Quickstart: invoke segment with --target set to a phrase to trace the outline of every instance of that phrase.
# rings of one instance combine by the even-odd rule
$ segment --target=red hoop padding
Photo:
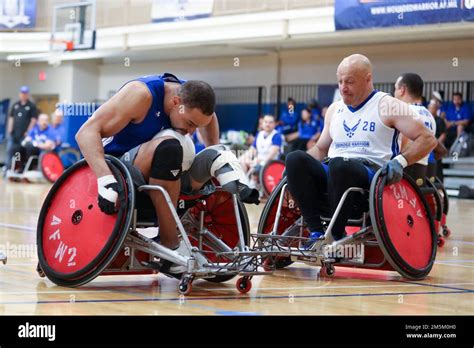
[[[134,196],[132,180],[125,166],[117,158],[106,156],[107,162],[119,184],[119,193],[118,212],[113,215],[107,215],[101,212],[97,202],[97,178],[85,161],[81,160],[67,170],[56,182],[51,189],[46,198],[40,213],[37,230],[38,255],[40,264],[46,275],[50,279],[58,285],[77,286],[87,283],[100,274],[116,256],[120,250],[130,227],[134,205]]]
[[[437,237],[430,209],[423,195],[411,178],[405,175],[400,182],[392,185],[385,185],[385,176],[381,176],[381,170],[379,170],[372,181],[370,195],[370,215],[375,235],[380,248],[391,266],[403,276],[409,279],[423,279],[428,275],[434,263],[437,246]]]
[[[285,162],[278,160],[273,160],[268,162],[267,162],[260,172],[260,181],[266,195],[269,196],[282,179],[285,168]]]
[[[63,164],[59,156],[54,152],[43,152],[40,156],[39,160],[39,164],[41,169],[44,176],[49,182],[53,183],[57,181],[59,177],[63,174],[64,170]]]
[[[239,237],[236,216],[234,210],[232,195],[225,191],[217,191],[203,199],[205,202],[199,201],[189,210],[196,221],[200,221],[200,217],[201,211],[204,211],[204,226],[219,239],[232,249],[238,245]],[[245,207],[239,200],[238,207],[241,221],[243,235],[245,244],[248,245],[250,231],[249,222]],[[218,256],[214,253],[212,247],[206,244],[204,239],[202,248],[206,251],[205,256],[210,262],[230,262],[228,258],[222,256]],[[227,281],[236,275],[219,275],[214,278],[207,279],[213,282],[220,282]],[[198,247],[199,243],[197,237],[197,228],[188,234],[192,245]]]
[[[287,178],[284,177],[270,195],[269,199],[265,205],[260,218],[258,226],[258,234],[268,234],[272,232],[274,225],[281,193],[283,186],[287,184]],[[280,218],[276,234],[280,235],[289,227],[295,223],[301,217],[301,212],[292,198],[287,188],[286,189],[282,205]],[[293,263],[289,257],[277,257],[275,261],[275,267],[279,269],[283,268]],[[303,232],[303,237],[309,237],[309,232],[306,227]],[[296,247],[298,245],[292,245]]]

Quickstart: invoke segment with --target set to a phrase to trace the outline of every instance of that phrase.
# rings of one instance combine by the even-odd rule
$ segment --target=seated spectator
[[[306,151],[308,142],[312,140],[314,142],[314,138],[318,131],[318,124],[317,120],[313,119],[311,113],[311,109],[306,108],[301,111],[301,120],[298,124],[298,138],[296,142],[295,150],[299,150]]]
[[[443,118],[439,116],[438,117],[441,105],[438,100],[432,99],[428,105],[428,109],[434,118],[436,125],[436,131],[435,136],[438,140],[440,144],[444,145],[446,137],[446,124]],[[442,160],[441,158],[437,159],[435,157],[436,163],[436,176],[442,181],[444,180]]]
[[[288,98],[287,106],[287,110],[283,111],[280,117],[279,124],[277,129],[284,137],[289,152],[293,151],[298,137],[298,124],[299,118],[296,112],[296,101],[292,98]]]
[[[438,107],[437,116],[441,117],[444,120],[446,117],[446,108],[444,104],[443,105],[444,99],[444,91],[433,91],[432,96],[432,98],[430,102],[435,101],[438,105]]]
[[[38,118],[37,124],[30,130],[25,138],[21,144],[24,149],[25,155],[26,155],[25,162],[32,156],[36,155],[37,157],[41,151],[50,151],[55,149],[56,145],[56,133],[49,124],[49,118],[47,114],[40,114]]]
[[[327,105],[321,109],[321,114],[316,119],[316,124],[317,122],[316,128],[317,130],[315,135],[308,141],[307,145],[307,149],[309,149],[313,147],[316,143],[321,135],[322,132],[324,127],[324,121],[325,115],[328,109]]]
[[[66,132],[63,121],[63,112],[59,108],[55,110],[55,112],[51,115],[52,121],[51,126],[52,130],[54,130],[56,137],[55,139],[56,143],[56,147],[60,146],[65,142],[66,138]]]
[[[281,153],[282,139],[282,135],[275,129],[276,125],[276,120],[274,115],[264,115],[262,125],[263,129],[256,135],[254,142],[247,152],[239,158],[242,168],[246,172],[252,172],[252,178],[251,185],[255,187],[258,175],[263,166],[270,160],[278,159]]]
[[[281,134],[286,135],[293,133],[297,131],[297,125],[299,120],[296,111],[296,101],[292,98],[288,98],[287,106],[287,110],[283,111],[280,117],[281,129]]]
[[[319,119],[321,115],[321,109],[316,99],[312,99],[308,104],[307,107],[311,112],[311,118],[315,120]]]
[[[461,93],[457,92],[453,94],[452,103],[448,107],[446,113],[446,125],[447,129],[446,142],[446,147],[449,149],[453,144],[457,137],[463,133],[465,129],[468,125],[471,117],[469,108],[467,104],[463,102],[463,97]]]

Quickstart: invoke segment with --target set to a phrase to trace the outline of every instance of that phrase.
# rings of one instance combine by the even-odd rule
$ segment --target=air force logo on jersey
[[[351,137],[354,136],[355,132],[357,129],[361,121],[361,119],[359,119],[357,123],[354,127],[351,128],[347,125],[345,119],[343,123],[343,124],[346,134],[349,138],[353,138]]]

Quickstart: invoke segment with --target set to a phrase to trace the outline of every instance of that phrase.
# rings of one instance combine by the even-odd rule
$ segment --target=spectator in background
[[[287,109],[283,111],[280,117],[280,121],[282,126],[281,129],[281,134],[286,135],[297,131],[297,125],[299,120],[297,115],[296,112],[296,101],[292,98],[288,98],[287,107]]]
[[[295,150],[300,150],[305,151],[308,149],[307,146],[310,141],[314,142],[314,137],[316,136],[318,129],[318,124],[317,120],[312,118],[311,110],[308,108],[304,108],[301,113],[301,120],[298,124],[298,134],[297,145],[295,146]]]
[[[280,124],[278,127],[279,132],[284,136],[286,142],[290,152],[294,150],[294,147],[296,143],[296,139],[298,138],[298,124],[299,118],[296,112],[296,101],[292,98],[288,98],[287,106],[287,110],[283,111],[280,117]]]
[[[445,144],[446,136],[446,124],[443,118],[439,116],[438,117],[441,105],[438,100],[433,98],[428,105],[428,109],[434,118],[436,125],[436,131],[435,136],[439,142],[443,145]],[[442,181],[444,181],[443,169],[442,164],[442,159],[436,159],[436,176]]]
[[[308,104],[307,107],[311,112],[311,118],[315,120],[319,119],[321,115],[321,110],[319,104],[316,99],[312,99]]]
[[[434,100],[435,101],[437,102],[438,106],[437,116],[441,117],[444,120],[446,117],[446,109],[443,104],[444,100],[444,92],[442,91],[433,91],[432,96],[432,98],[430,102]]]
[[[41,151],[51,151],[55,149],[56,145],[56,133],[53,128],[49,124],[49,116],[46,114],[40,114],[38,118],[38,122],[28,133],[26,137],[21,144],[24,149],[26,155],[25,162],[27,161],[30,156],[39,155]]]
[[[316,123],[316,133],[310,140],[307,144],[307,149],[309,149],[316,144],[316,143],[321,135],[322,132],[324,127],[324,118],[328,109],[327,105],[321,109],[321,113],[318,118],[317,116]]]
[[[267,162],[278,158],[281,153],[282,140],[282,136],[276,129],[276,118],[272,115],[266,115],[263,117],[262,126],[263,128],[256,136],[253,144],[245,154],[239,158],[242,168],[246,173],[250,171],[252,174],[251,186],[255,187],[257,182],[256,177],[258,177],[260,171]]]
[[[446,140],[446,147],[449,149],[452,145],[457,137],[463,133],[465,129],[468,125],[470,120],[470,112],[469,108],[467,104],[463,102],[463,97],[461,93],[455,92],[452,97],[452,102],[448,107],[446,113],[446,125],[447,129]]]
[[[51,126],[52,130],[54,130],[55,133],[55,137],[56,147],[62,146],[60,145],[65,142],[66,138],[66,132],[63,121],[63,112],[59,108],[55,110],[55,112],[51,114],[52,121]]]
[[[20,153],[21,149],[21,143],[27,133],[32,129],[36,122],[38,116],[38,112],[35,104],[29,100],[29,89],[26,85],[20,88],[19,101],[13,104],[11,110],[8,120],[7,127],[7,135],[8,139],[7,146],[7,169],[11,168],[12,157],[17,153]]]

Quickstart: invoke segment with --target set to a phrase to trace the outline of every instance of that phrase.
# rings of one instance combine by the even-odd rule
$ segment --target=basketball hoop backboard
[[[72,49],[77,50],[94,49],[96,36],[96,4],[95,0],[90,0],[69,4],[58,5],[54,7],[53,24],[51,35],[51,51],[63,51],[64,43],[72,43]],[[68,50],[70,50],[71,44],[68,44]]]

